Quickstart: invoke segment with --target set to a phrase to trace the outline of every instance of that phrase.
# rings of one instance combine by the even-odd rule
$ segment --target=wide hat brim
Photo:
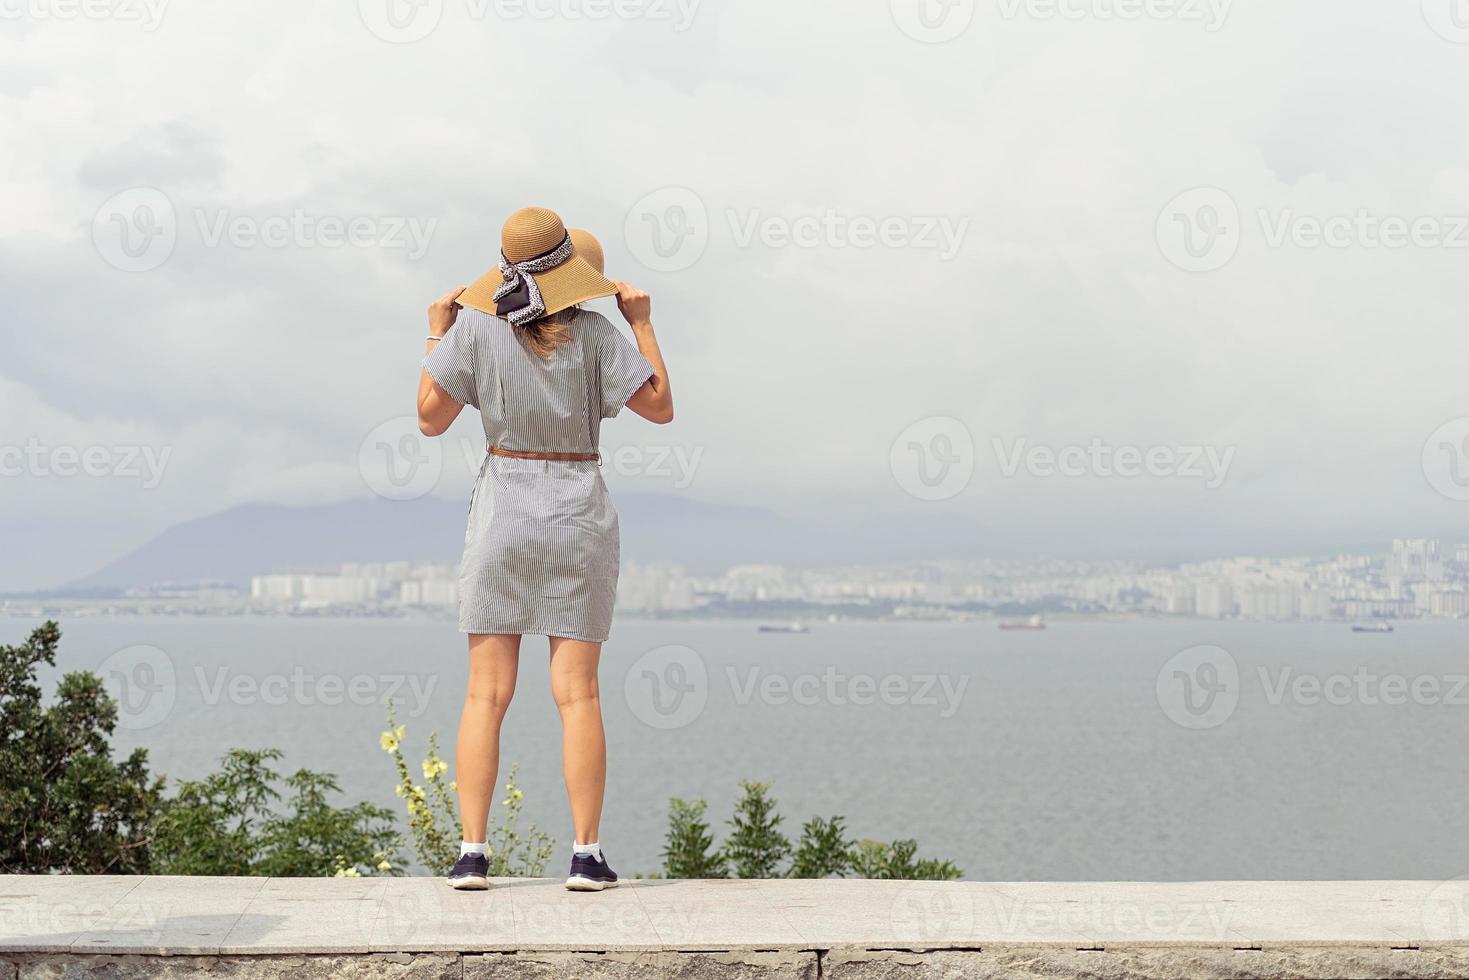
[[[544,300],[547,316],[593,299],[614,295],[618,292],[616,285],[597,271],[584,258],[574,255],[570,260],[548,271],[533,276]],[[478,279],[462,293],[458,300],[461,305],[497,316],[494,295],[504,281],[497,266]]]

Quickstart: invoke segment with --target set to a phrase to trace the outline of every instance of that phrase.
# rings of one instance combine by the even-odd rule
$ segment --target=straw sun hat
[[[531,207],[514,212],[502,228],[502,262],[471,285],[458,299],[459,304],[499,316],[519,324],[561,311],[588,300],[615,294],[618,288],[604,276],[602,247],[589,232],[568,229],[553,210]]]

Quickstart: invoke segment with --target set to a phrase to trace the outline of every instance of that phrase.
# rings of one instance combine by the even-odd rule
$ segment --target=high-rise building
[[[1233,616],[1235,612],[1235,604],[1233,588],[1229,581],[1220,579],[1212,579],[1199,582],[1196,588],[1195,601],[1196,615],[1205,618],[1222,618]]]
[[[1408,595],[1408,586],[1417,582],[1438,582],[1444,580],[1444,566],[1439,539],[1395,539],[1386,561],[1386,576],[1396,596]]]

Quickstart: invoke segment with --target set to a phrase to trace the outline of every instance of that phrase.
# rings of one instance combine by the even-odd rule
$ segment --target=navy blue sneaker
[[[603,858],[586,853],[574,853],[570,873],[565,885],[567,889],[577,891],[600,891],[606,888],[615,887],[618,883],[618,877]]]
[[[489,888],[487,856],[480,854],[463,854],[457,861],[448,876],[448,883],[452,888],[460,890],[485,890]]]

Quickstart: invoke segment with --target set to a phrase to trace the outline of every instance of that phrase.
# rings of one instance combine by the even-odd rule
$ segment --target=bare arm
[[[651,300],[648,294],[625,282],[616,282],[619,289],[617,300],[619,308],[632,329],[639,351],[653,365],[654,373],[628,400],[627,407],[647,420],[659,424],[665,424],[673,420],[674,410],[667,369],[662,357],[651,320]]]
[[[464,407],[437,384],[427,370],[422,370],[420,378],[417,402],[420,430],[425,436],[439,436],[447,431]],[[429,338],[426,342],[427,350],[432,350],[438,342],[437,338],[443,338],[454,325],[460,307],[456,300],[466,287],[461,287],[446,294],[428,307]]]

